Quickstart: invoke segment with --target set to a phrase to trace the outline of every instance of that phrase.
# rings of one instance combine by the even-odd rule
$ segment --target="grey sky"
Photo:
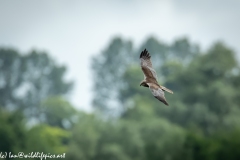
[[[19,1],[9,0],[0,0],[0,46],[13,47],[23,52],[27,52],[34,48],[40,50],[48,51],[59,62],[67,65],[69,70],[68,75],[68,79],[74,79],[76,83],[75,89],[71,97],[71,101],[77,108],[88,110],[90,109],[91,93],[91,86],[90,57],[104,49],[112,37],[120,35],[124,38],[133,40],[134,44],[138,45],[143,42],[146,37],[152,35],[163,41],[171,42],[178,37],[187,36],[193,41],[200,44],[203,48],[207,48],[213,42],[217,40],[222,40],[239,53],[240,49],[240,34],[239,30],[240,26],[240,0],[228,0],[223,1],[219,0],[190,0],[114,0],[94,0],[90,1],[74,0],[23,0]]]

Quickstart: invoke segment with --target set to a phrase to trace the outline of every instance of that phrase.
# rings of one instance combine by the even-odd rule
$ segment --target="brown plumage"
[[[141,64],[141,68],[144,74],[144,79],[140,84],[140,86],[149,87],[154,97],[158,99],[158,100],[162,102],[166,105],[168,105],[168,104],[164,95],[164,91],[166,91],[173,94],[173,92],[165,87],[158,84],[157,79],[157,75],[155,71],[152,67],[151,59],[150,59],[151,57],[148,51],[145,48],[145,50],[141,52],[140,56]]]

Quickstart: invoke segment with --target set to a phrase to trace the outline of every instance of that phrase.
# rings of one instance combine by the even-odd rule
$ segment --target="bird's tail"
[[[161,89],[170,93],[173,94],[173,91],[163,86],[161,86]]]

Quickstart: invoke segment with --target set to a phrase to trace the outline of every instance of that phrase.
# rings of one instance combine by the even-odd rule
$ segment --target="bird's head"
[[[140,83],[140,86],[147,87],[149,87],[146,82],[144,82],[144,81]]]

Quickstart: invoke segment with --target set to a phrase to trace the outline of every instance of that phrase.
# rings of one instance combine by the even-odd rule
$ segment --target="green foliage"
[[[69,92],[72,86],[72,82],[65,82],[64,77],[67,67],[58,65],[47,53],[33,51],[27,54],[22,55],[18,51],[11,49],[7,49],[1,48],[0,51],[0,140],[0,153],[3,152],[18,154],[18,152],[23,152],[27,154],[33,152],[43,152],[52,154],[57,153],[61,154],[67,151],[67,146],[69,139],[70,133],[67,131],[59,128],[46,125],[42,125],[38,124],[41,120],[53,126],[57,126],[68,129],[73,125],[74,115],[76,115],[76,111],[68,102],[57,96],[64,95]]]
[[[102,126],[100,122],[92,115],[86,116],[88,115],[82,114],[81,114],[79,118],[79,122],[82,122],[76,125],[73,131],[69,149],[67,154],[69,159],[81,159],[86,160],[84,159],[89,159],[93,158],[96,153],[95,149],[97,146],[97,142],[99,138],[99,130],[100,130]]]
[[[25,147],[24,140],[25,142],[26,136],[26,131],[25,129],[23,116],[17,112],[10,113],[6,111],[1,109],[0,112],[0,141],[1,139],[0,148],[0,152],[10,152],[16,153],[20,151],[21,151],[21,149]]]
[[[64,76],[66,71],[66,67],[58,65],[47,53],[33,51],[27,54],[22,55],[15,50],[9,49],[2,49],[1,47],[0,52],[0,103],[1,107],[7,108],[8,110],[19,109],[23,110],[25,115],[31,117],[38,118],[38,114],[41,101],[45,99],[50,96],[57,95],[63,95],[67,93],[72,87],[72,83],[64,81]]]
[[[55,126],[63,128],[68,129],[72,127],[74,123],[74,118],[76,118],[77,114],[77,112],[75,108],[67,101],[60,97],[50,97],[44,101],[41,105],[42,115],[42,122],[46,123],[52,126]]]
[[[127,159],[125,160],[134,159],[159,159],[159,155],[163,159],[173,158],[178,156],[178,151],[181,147],[184,142],[184,130],[160,118],[148,117],[150,118],[138,121],[134,119],[130,120],[112,120],[112,122],[101,120],[93,115],[84,115],[79,121],[73,131],[73,135],[70,146],[68,156],[71,159],[98,159],[102,160],[113,159]]]
[[[239,130],[234,130],[236,131],[223,131],[216,133],[209,137],[205,137],[201,135],[197,134],[191,133],[188,134],[184,145],[186,150],[190,153],[188,153],[189,159],[200,160],[204,159],[205,160],[222,160],[227,159],[232,160],[236,160],[240,158],[240,153],[239,155],[238,149],[240,146]]]
[[[70,133],[64,130],[57,127],[51,127],[47,125],[39,125],[35,126],[28,131],[28,136],[25,143],[26,147],[26,153],[33,152],[41,152],[55,154],[59,154],[66,153],[67,149],[67,144],[69,140]]]
[[[237,63],[234,56],[233,52],[220,43],[215,43],[207,53],[203,54],[197,58],[193,59],[191,63],[185,67],[183,71],[178,74],[175,74],[175,78],[170,78],[166,85],[177,89],[175,91],[180,93],[178,99],[181,99],[189,109],[185,111],[194,116],[185,117],[186,121],[194,123],[200,127],[206,132],[212,132],[213,130],[223,128],[221,127],[229,127],[229,125],[237,125],[228,123],[228,126],[224,125],[225,118],[229,117],[234,112],[239,109],[239,104],[235,103],[237,92],[233,84],[230,79],[234,79],[235,75],[231,73],[233,68],[237,67]],[[199,121],[195,117],[200,117]]]

